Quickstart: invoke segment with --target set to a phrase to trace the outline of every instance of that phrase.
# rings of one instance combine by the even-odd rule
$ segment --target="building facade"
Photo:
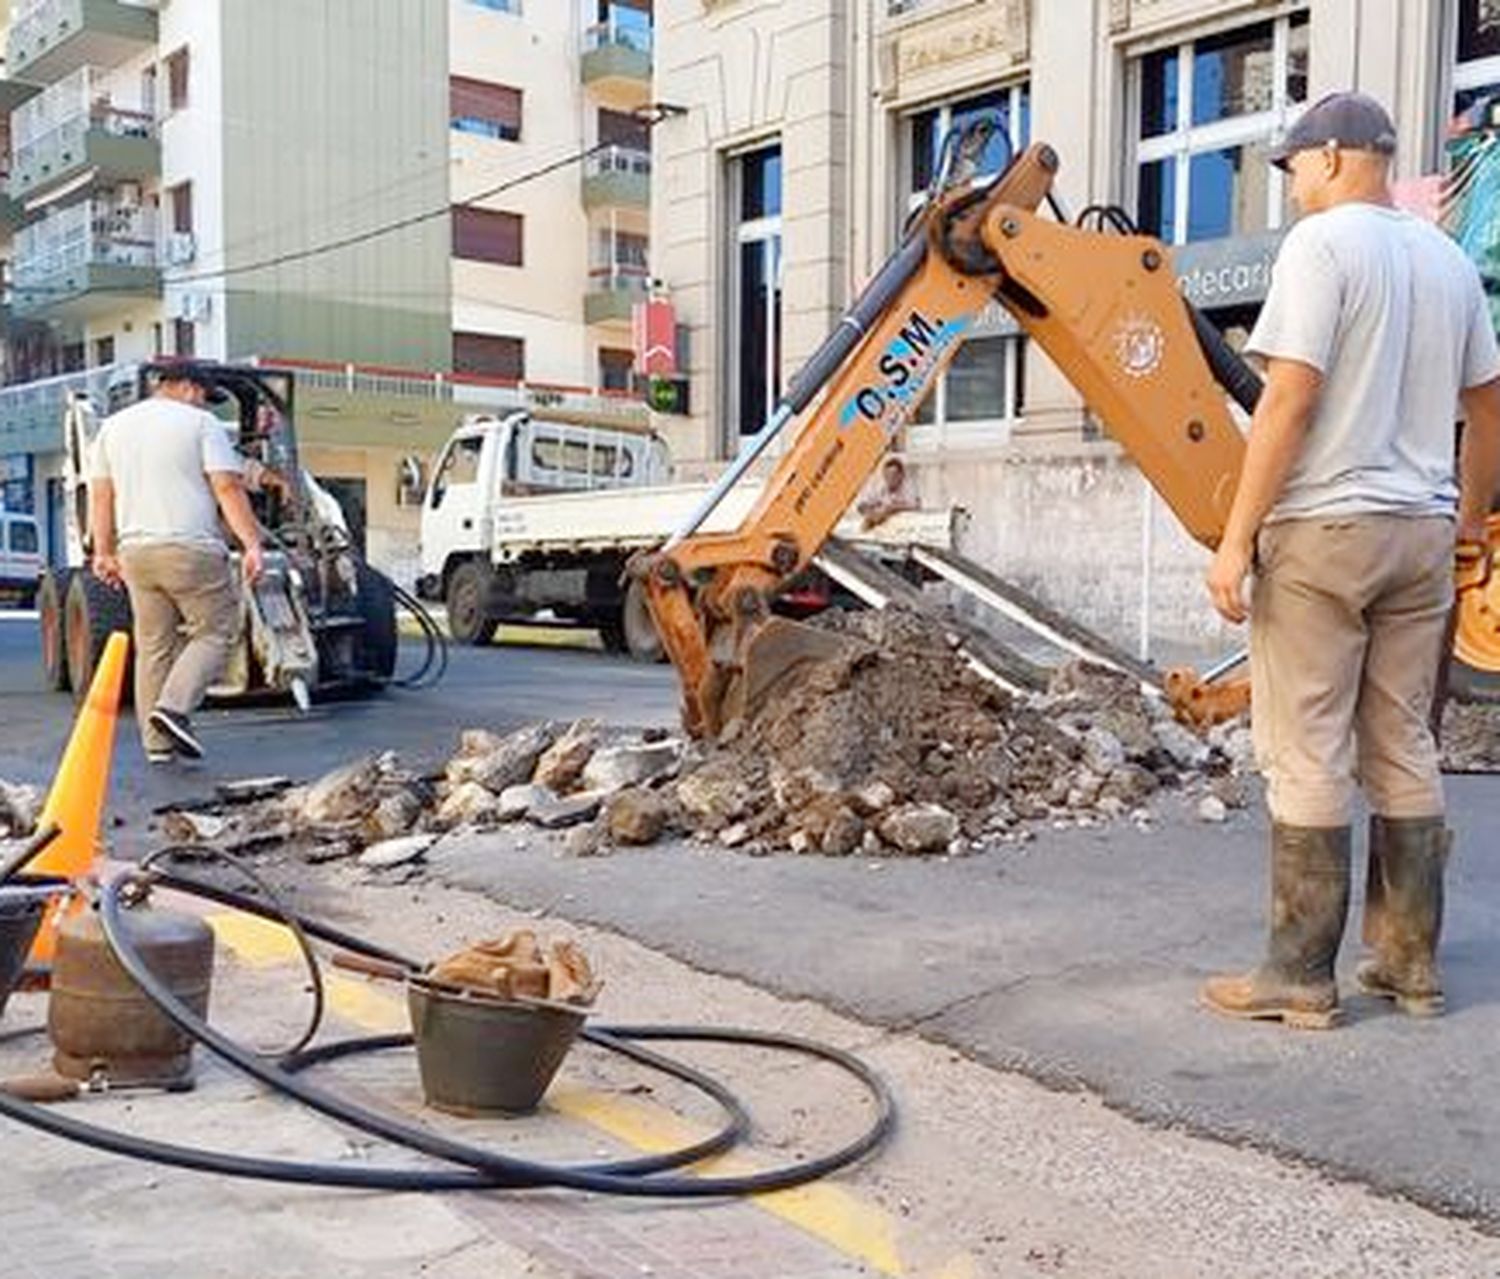
[[[1336,88],[1359,88],[1385,101],[1399,126],[1399,178],[1439,173],[1453,118],[1500,83],[1500,4],[1493,0],[864,0],[660,0],[656,16],[656,98],[687,110],[658,130],[653,262],[686,333],[691,415],[664,420],[678,452],[710,470],[731,453],[889,252],[929,179],[945,130],[982,112],[1004,125],[1016,147],[1045,139],[1062,157],[1057,189],[1070,211],[1098,203],[1120,205],[1137,224],[1171,244],[1181,289],[1234,339],[1243,339],[1265,294],[1277,244],[1290,218],[1283,178],[1265,156],[1305,104]],[[1092,419],[1070,386],[997,309],[960,355],[904,440],[926,505],[959,504],[970,513],[965,551],[1116,638],[1161,661],[1222,650],[1238,640],[1213,617],[1199,583],[1207,559]],[[981,171],[1004,165],[1007,147],[997,140],[980,160]]]
[[[619,417],[621,406],[581,392],[631,388],[630,304],[646,294],[651,137],[635,113],[651,96],[650,0],[328,0],[312,6],[300,0],[13,0],[0,102],[9,126],[4,200],[0,200],[0,253],[8,262],[4,387],[0,387],[0,499],[41,516],[49,548],[61,546],[60,409],[69,390],[88,389],[101,403],[115,367],[159,355],[304,363],[303,458],[350,507],[373,559],[399,571],[414,558],[419,511],[412,481],[463,413],[527,405]]]

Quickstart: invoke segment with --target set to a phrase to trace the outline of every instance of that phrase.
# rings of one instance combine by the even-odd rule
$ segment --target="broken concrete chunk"
[[[663,797],[654,791],[636,788],[620,791],[610,800],[607,816],[609,834],[616,843],[631,846],[650,844],[660,837],[671,815],[671,807]]]
[[[712,762],[697,772],[681,779],[676,786],[676,797],[681,807],[694,818],[711,829],[717,829],[747,814],[753,797],[750,788],[732,767],[722,762]]]
[[[947,809],[935,804],[912,804],[894,810],[883,819],[879,828],[882,837],[900,850],[912,854],[944,851],[960,832],[958,818]]]
[[[1180,769],[1199,769],[1207,763],[1211,754],[1209,746],[1192,731],[1173,720],[1160,720],[1153,725],[1153,731],[1159,745]]]
[[[1198,806],[1198,817],[1205,822],[1217,824],[1227,821],[1228,810],[1224,802],[1216,795],[1210,794],[1203,797]]]
[[[219,839],[229,828],[229,822],[223,818],[209,814],[186,811],[173,811],[162,815],[161,828],[163,836],[173,843],[186,844],[207,844]]]
[[[598,856],[605,851],[607,831],[603,821],[592,821],[585,824],[575,826],[568,830],[564,840],[564,850],[567,855],[574,857],[591,857]]]
[[[29,835],[33,831],[42,806],[42,793],[34,786],[0,781],[0,835],[21,836]]]
[[[216,793],[226,804],[248,804],[277,796],[292,788],[293,782],[291,778],[283,776],[268,776],[235,780],[218,783],[215,788]]]
[[[537,762],[532,779],[537,784],[560,794],[572,789],[582,776],[584,768],[594,753],[599,741],[599,726],[597,720],[581,719],[572,724],[557,740],[544,751]]]
[[[465,824],[483,825],[495,820],[498,803],[496,796],[477,782],[469,781],[454,787],[443,800],[434,815],[434,823],[442,829],[448,829]]]
[[[505,740],[500,735],[485,729],[466,729],[461,732],[456,758],[475,758],[493,754],[503,746]]]
[[[378,801],[377,787],[382,775],[379,761],[373,757],[367,757],[327,773],[300,795],[299,814],[301,820],[311,825],[324,825],[357,820],[371,812]]]
[[[554,800],[557,796],[545,786],[532,783],[508,787],[500,793],[494,819],[501,822],[511,822],[526,817],[534,807]]]
[[[474,781],[497,794],[510,786],[522,784],[530,780],[541,755],[558,738],[557,725],[545,722],[522,729],[503,739],[500,746],[486,755],[456,758],[449,763],[447,771],[448,780],[455,785]]]
[[[529,821],[544,829],[562,829],[592,820],[599,812],[604,796],[597,792],[582,792],[575,795],[553,799],[533,806],[528,813]]]
[[[742,846],[750,840],[752,832],[748,823],[738,822],[720,830],[717,837],[720,844],[727,848],[734,848]]]
[[[424,810],[423,797],[410,788],[403,788],[385,796],[380,800],[366,822],[366,830],[376,841],[389,840],[407,834],[418,821]]]
[[[358,864],[369,869],[385,869],[409,863],[424,855],[437,839],[433,834],[423,834],[386,840],[366,848],[358,857]]]
[[[857,790],[852,797],[854,807],[856,812],[866,816],[872,816],[886,811],[895,804],[898,797],[894,789],[885,782],[877,780]]]
[[[589,790],[613,791],[652,781],[670,774],[681,764],[683,749],[681,741],[667,740],[606,747],[594,752],[582,771],[582,784]]]
[[[841,806],[832,813],[823,831],[820,846],[825,855],[846,856],[859,849],[865,833],[865,824],[850,808]]]
[[[1101,727],[1093,726],[1083,734],[1084,760],[1090,771],[1103,778],[1126,762],[1127,755],[1124,745],[1115,734]]]
[[[1248,792],[1243,778],[1232,773],[1211,778],[1208,785],[1209,793],[1221,801],[1228,810],[1236,810],[1246,807],[1248,800]]]

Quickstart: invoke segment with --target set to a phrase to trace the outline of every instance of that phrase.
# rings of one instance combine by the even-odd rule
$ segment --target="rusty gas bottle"
[[[53,967],[47,1029],[54,1048],[54,1069],[65,1077],[114,1087],[152,1085],[178,1090],[192,1087],[192,1040],[161,1012],[125,971],[108,946],[95,910],[89,909],[66,921],[60,929]],[[124,913],[123,926],[148,968],[200,1017],[207,1017],[214,955],[213,931],[198,917],[141,904]]]

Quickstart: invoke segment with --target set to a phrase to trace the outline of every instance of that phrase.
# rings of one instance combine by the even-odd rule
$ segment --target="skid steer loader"
[[[380,687],[393,677],[397,655],[396,598],[391,580],[366,564],[353,546],[339,504],[301,468],[293,423],[294,376],[290,370],[202,361],[192,363],[192,375],[208,392],[209,410],[219,417],[244,461],[251,505],[265,532],[265,571],[253,587],[243,588],[242,625],[226,672],[209,696],[225,700],[266,693],[289,695],[304,709],[313,697],[336,688]],[[92,548],[88,524],[87,461],[104,414],[151,394],[166,365],[146,362],[111,381],[109,405],[94,404],[87,395],[75,395],[64,412],[66,566],[45,571],[37,593],[42,657],[47,686],[83,695],[111,631],[131,629],[129,595],[96,577],[90,567]]]

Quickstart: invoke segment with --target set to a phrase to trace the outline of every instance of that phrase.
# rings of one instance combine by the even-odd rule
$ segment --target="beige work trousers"
[[[207,690],[224,670],[239,627],[240,598],[226,551],[178,543],[157,543],[123,547],[120,560],[132,607],[135,648],[134,702],[143,743],[148,752],[170,750],[172,742],[149,725],[148,716],[157,707],[188,715],[198,708]]]
[[[1356,784],[1362,787],[1372,812],[1389,817],[1430,817],[1444,812],[1438,752],[1429,719],[1453,593],[1454,524],[1447,518],[1369,515],[1334,519],[1296,519],[1265,525],[1258,538],[1251,615],[1252,727],[1257,758],[1268,784],[1268,805],[1274,821],[1297,826],[1332,827],[1350,824]]]

